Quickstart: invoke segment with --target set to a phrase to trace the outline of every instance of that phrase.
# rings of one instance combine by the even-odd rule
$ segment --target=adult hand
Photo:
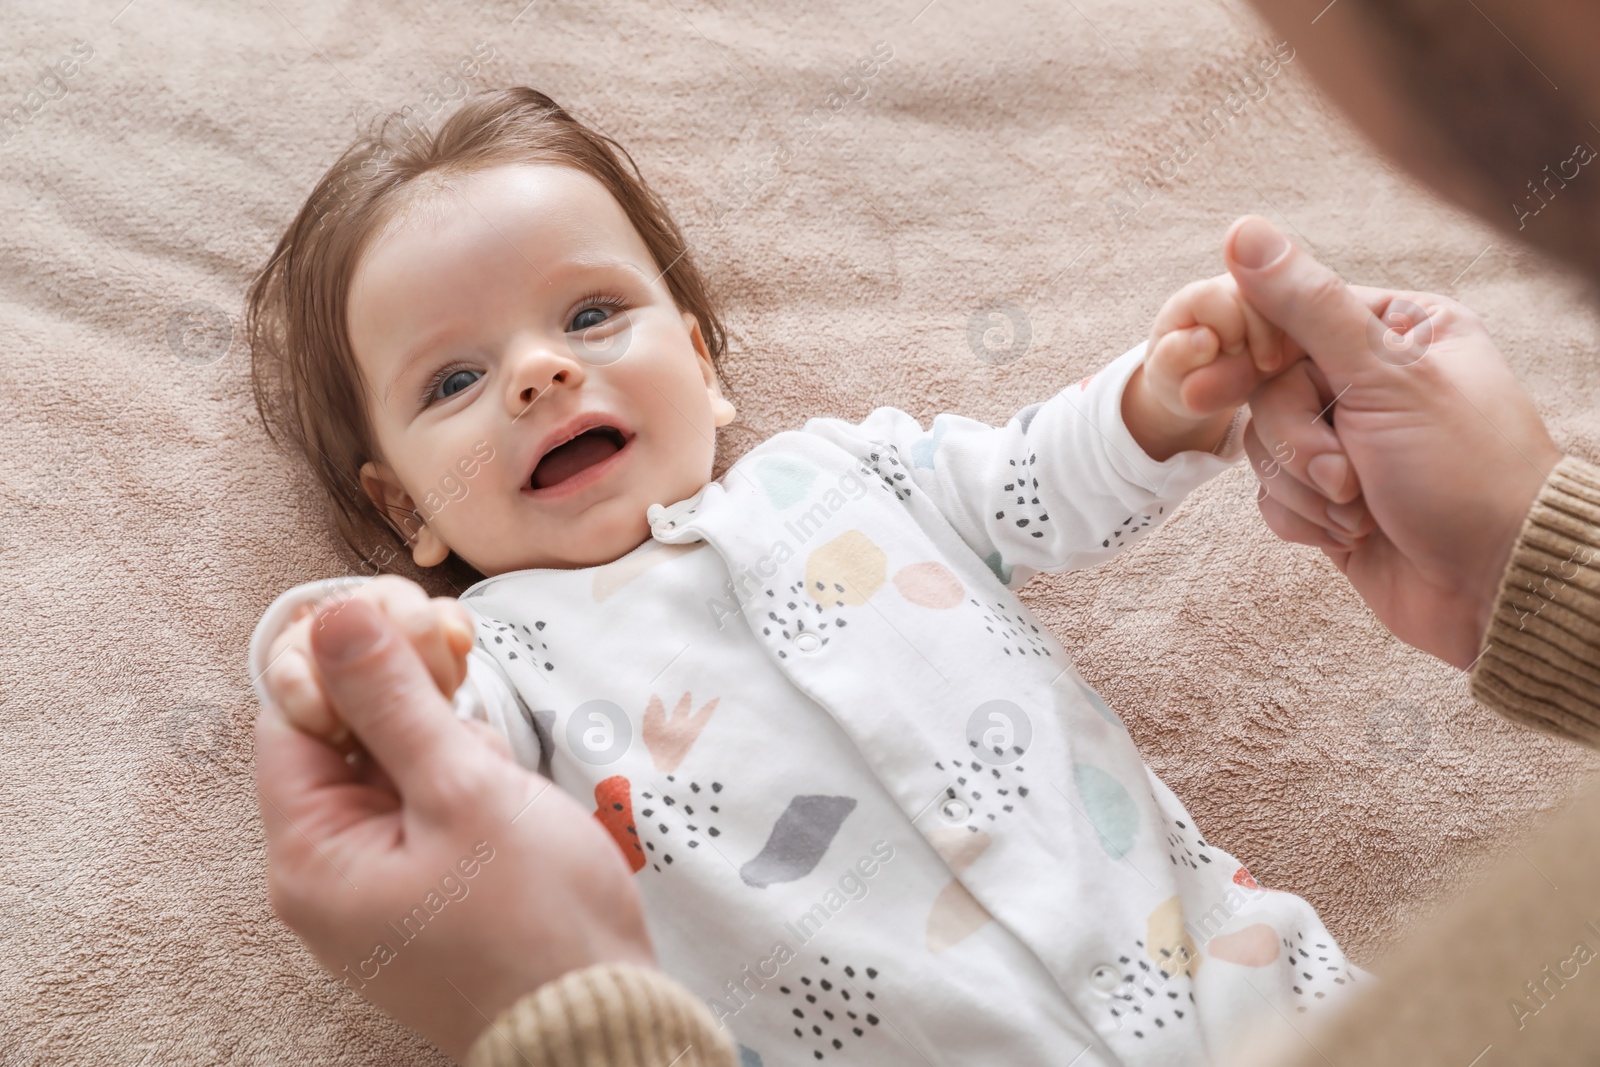
[[[328,743],[296,729],[274,708],[264,708],[256,723],[256,781],[268,845],[268,881],[273,908],[326,968],[394,1018],[417,1030],[458,1061],[497,1014],[541,984],[574,969],[604,962],[654,962],[635,887],[617,847],[590,813],[548,781],[517,766],[488,732],[457,719],[410,643],[371,603],[349,599],[321,610],[311,646],[330,701],[366,751],[353,765]]]
[[[1500,582],[1524,519],[1560,453],[1477,316],[1457,302],[1437,295],[1350,287],[1259,216],[1236,221],[1225,240],[1225,260],[1246,299],[1310,356],[1252,395],[1245,447],[1265,491],[1258,503],[1268,526],[1284,539],[1321,547],[1396,637],[1463,669],[1479,656]]]

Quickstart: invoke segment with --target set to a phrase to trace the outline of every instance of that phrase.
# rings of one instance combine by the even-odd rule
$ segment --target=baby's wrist
[[[1233,408],[1202,415],[1175,410],[1160,399],[1150,386],[1142,365],[1135,370],[1125,386],[1122,404],[1122,415],[1131,435],[1151,459],[1163,462],[1182,451],[1215,452],[1226,444],[1239,409]]]

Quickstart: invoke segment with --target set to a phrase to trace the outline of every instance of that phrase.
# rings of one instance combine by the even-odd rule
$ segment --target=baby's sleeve
[[[1124,386],[1146,354],[1142,343],[1095,374],[1019,411],[1003,426],[995,427],[958,415],[940,414],[927,431],[905,411],[880,407],[857,425],[841,419],[811,419],[804,427],[854,452],[910,505],[910,494],[920,491],[1003,583],[1016,588],[1037,572],[1075,569],[1106,560],[1161,523],[1190,491],[1232,465],[1242,454],[1236,420],[1220,453],[1182,452],[1161,463],[1149,457],[1128,431],[1120,412]]]
[[[532,717],[492,656],[476,644],[467,657],[467,676],[452,698],[452,708],[458,718],[473,718],[487,723],[503,735],[513,756],[522,766],[543,772],[548,766],[544,759],[545,747]],[[262,679],[269,664],[266,656],[276,638],[303,606],[351,596],[370,577],[354,576],[309,582],[292,588],[278,597],[263,614],[249,641],[247,661],[253,690],[261,707],[276,706]]]
[[[504,737],[514,758],[526,769],[549,775],[548,739],[540,735],[533,717],[505,675],[501,666],[489,653],[476,646],[469,652],[467,677],[454,696],[453,707],[458,717],[476,719],[487,723]]]

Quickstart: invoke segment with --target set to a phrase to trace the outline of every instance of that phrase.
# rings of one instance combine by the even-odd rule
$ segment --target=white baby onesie
[[[858,425],[822,418],[762,443],[688,501],[648,509],[653,539],[604,567],[511,572],[476,584],[460,598],[479,617],[479,639],[457,706],[501,726],[520,759],[594,807],[636,874],[661,966],[699,995],[740,1041],[744,1064],[1212,1064],[1252,1024],[1291,1025],[1358,979],[1308,903],[1258,886],[1238,861],[1206,843],[1176,797],[1145,768],[1118,718],[1075,674],[1061,647],[1011,591],[1035,572],[1084,566],[1108,558],[1161,523],[1185,494],[1238,458],[1185,453],[1159,464],[1145,455],[1120,419],[1121,391],[1144,346],[997,428],[942,414],[927,432],[904,412],[880,408]],[[252,640],[263,647],[292,603],[328,595],[325,582],[280,597]]]

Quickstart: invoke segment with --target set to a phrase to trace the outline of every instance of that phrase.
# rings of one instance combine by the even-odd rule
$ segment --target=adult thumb
[[[483,746],[457,722],[450,704],[441,694],[428,669],[402,631],[375,605],[361,598],[350,598],[320,609],[312,628],[312,652],[326,695],[338,715],[390,777],[408,805],[436,800],[435,785],[460,778],[447,770],[470,764],[470,752]]]
[[[1296,245],[1266,219],[1248,215],[1235,222],[1224,239],[1224,259],[1244,298],[1263,316],[1280,327],[1310,355],[1337,392],[1361,374],[1382,365],[1374,345],[1383,343],[1385,329],[1369,308],[1339,276]]]

